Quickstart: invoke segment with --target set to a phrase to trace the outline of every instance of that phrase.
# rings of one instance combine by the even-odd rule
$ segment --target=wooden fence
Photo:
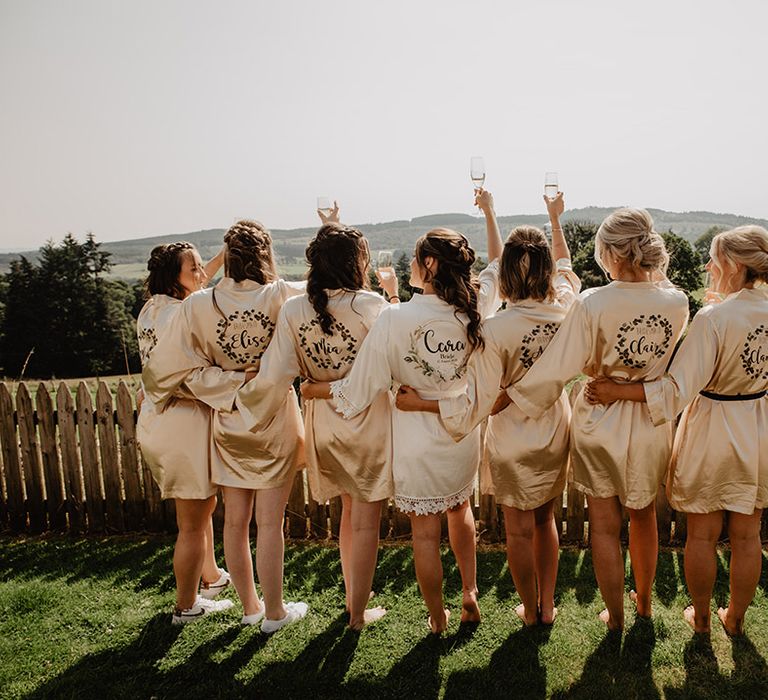
[[[176,529],[174,501],[162,501],[158,489],[140,455],[136,439],[136,413],[132,393],[124,382],[120,382],[115,398],[106,383],[99,381],[94,400],[86,383],[81,381],[73,398],[71,389],[62,381],[53,397],[43,384],[38,385],[34,402],[26,384],[18,385],[14,401],[8,386],[0,382],[0,443],[3,467],[0,471],[0,528],[16,533],[40,533],[48,531],[68,531],[74,533],[171,532]],[[302,471],[296,475],[286,511],[286,534],[293,539],[325,539],[338,537],[341,514],[340,497],[323,504],[314,500]],[[561,541],[585,545],[588,538],[587,511],[583,494],[569,485],[564,493],[559,518]],[[503,518],[493,496],[474,494],[472,502],[481,542],[504,541]],[[657,504],[660,543],[680,543],[685,538],[685,516],[671,510],[662,492]],[[410,519],[391,504],[381,512],[380,535],[392,540],[410,538]],[[224,521],[221,501],[214,514],[214,525],[219,529]],[[768,535],[768,520],[763,520],[763,536]],[[443,533],[447,536],[447,522],[443,517]],[[581,389],[576,385],[572,397]]]

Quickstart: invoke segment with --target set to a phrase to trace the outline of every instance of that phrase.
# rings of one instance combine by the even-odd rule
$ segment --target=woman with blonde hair
[[[638,209],[619,209],[608,216],[600,226],[595,241],[595,259],[613,281],[604,287],[588,289],[579,296],[552,342],[523,379],[505,390],[508,396],[529,418],[540,418],[561,396],[565,383],[582,373],[592,377],[607,376],[620,381],[654,380],[662,376],[689,317],[687,297],[665,280],[668,257],[662,237],[653,230],[653,221],[647,211]],[[624,629],[624,567],[620,539],[623,506],[630,516],[630,553],[636,588],[631,596],[641,617],[651,616],[651,590],[655,574],[658,552],[655,499],[669,459],[672,441],[672,426],[654,426],[644,410],[626,401],[605,407],[588,404],[582,391],[573,405],[570,446],[573,483],[588,496],[591,547],[596,577],[606,608],[599,616],[611,630]]]
[[[271,340],[280,307],[290,297],[304,292],[305,284],[285,282],[277,277],[269,231],[258,222],[243,219],[225,233],[225,276],[217,285],[189,297],[146,366],[143,375],[148,396],[158,403],[166,401],[182,385],[213,409],[211,456],[212,481],[223,488],[225,504],[224,550],[230,575],[243,605],[243,625],[261,624],[261,630],[270,633],[306,615],[306,603],[283,603],[282,592],[284,544],[283,539],[284,510],[297,466],[303,459],[303,427],[294,390],[281,387],[275,417],[264,430],[252,434],[236,406],[237,391],[257,373],[262,356]],[[255,511],[257,524],[256,569],[265,601],[260,601],[255,591],[248,527]],[[160,347],[167,343],[170,352],[159,353]]]
[[[218,568],[214,555],[212,513],[215,507],[217,487],[210,481],[210,409],[187,391],[182,390],[172,397],[162,411],[140,390],[138,400],[137,438],[142,454],[164,499],[174,499],[178,530],[173,559],[177,596],[172,623],[182,624],[230,607],[232,602],[211,600],[228,586],[230,578],[227,572]],[[221,266],[224,253],[219,253],[205,267],[193,244],[183,241],[154,247],[147,264],[148,274],[145,284],[147,300],[136,321],[141,361],[145,365],[187,297],[202,288]],[[180,442],[173,437],[181,431],[191,437]]]
[[[507,303],[507,309],[484,321],[485,349],[471,354],[467,376],[467,393],[438,401],[423,399],[410,387],[401,387],[397,397],[397,407],[402,410],[424,410],[439,413],[443,424],[456,441],[475,429],[491,412],[501,387],[505,388],[524,377],[552,340],[580,289],[580,281],[571,268],[570,253],[558,220],[564,209],[563,194],[552,198],[544,196],[552,228],[552,249],[541,229],[523,225],[512,230],[504,246],[499,273],[501,296]],[[492,494],[503,507],[508,565],[521,601],[515,611],[526,625],[551,624],[558,613],[553,603],[558,564],[559,541],[554,512],[564,488],[568,463],[570,404],[564,390],[560,397],[544,415],[534,421],[513,405],[489,418],[485,441],[489,473],[481,473],[481,487],[484,493]]]
[[[501,242],[488,193],[479,193],[478,199],[486,215],[489,258],[494,261],[476,279],[472,271],[476,256],[464,235],[448,229],[433,229],[417,240],[412,264],[410,285],[424,291],[406,303],[392,305],[382,311],[366,337],[347,377],[331,383],[304,383],[301,390],[305,398],[332,398],[334,408],[349,420],[361,413],[395,382],[410,385],[426,398],[439,398],[464,393],[466,366],[471,352],[483,346],[481,320],[498,308],[497,273]],[[480,456],[480,436],[478,428],[456,444],[435,415],[428,413],[407,414],[394,410],[392,420],[394,494],[396,506],[410,516],[416,576],[429,613],[429,628],[438,635],[447,628],[449,612],[444,608],[442,592],[443,571],[440,556],[440,514],[447,512],[450,541],[462,576],[462,621],[478,621],[474,516],[469,503]]]
[[[619,405],[628,401],[647,402],[647,413],[655,425],[670,424],[683,409],[667,481],[668,497],[673,508],[687,514],[687,538],[685,552],[685,575],[692,602],[683,615],[696,632],[710,632],[710,605],[716,573],[716,546],[725,518],[731,547],[730,574],[731,601],[717,613],[728,635],[743,635],[744,618],[760,577],[762,559],[760,533],[762,509],[768,505],[768,405],[765,400],[768,377],[768,231],[759,226],[743,226],[714,236],[707,266],[711,278],[710,303],[698,312],[667,374],[653,382],[621,385],[606,379],[595,380],[586,389],[588,399],[596,403]]]

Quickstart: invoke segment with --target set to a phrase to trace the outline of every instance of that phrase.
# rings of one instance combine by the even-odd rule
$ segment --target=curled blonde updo
[[[245,280],[252,280],[264,285],[278,278],[272,250],[272,240],[269,231],[259,222],[251,220],[241,220],[229,228],[224,237],[224,241],[226,245],[225,262],[225,274],[238,282]]]
[[[595,241],[595,259],[599,266],[607,273],[603,260],[611,257],[624,260],[634,268],[649,272],[659,271],[666,276],[669,258],[663,238],[653,230],[654,222],[649,213],[643,209],[622,208],[615,211],[606,218],[598,229]]]
[[[737,263],[743,264],[745,270],[744,284],[752,284],[757,283],[768,284],[768,232],[765,228],[755,225],[746,225],[729,230],[716,235],[712,241],[710,251],[712,262],[726,278],[734,273]]]

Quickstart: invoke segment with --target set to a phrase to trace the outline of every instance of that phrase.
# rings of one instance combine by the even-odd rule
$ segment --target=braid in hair
[[[425,257],[433,257],[437,263],[437,271],[433,276],[425,281],[431,283],[438,297],[455,307],[455,313],[465,313],[469,319],[467,330],[468,339],[473,349],[484,348],[485,343],[480,329],[482,319],[478,309],[478,296],[479,284],[472,270],[476,257],[474,252],[466,238],[461,234],[450,229],[438,228],[430,231],[419,239],[416,244],[416,258],[421,268],[426,269]]]
[[[500,268],[500,289],[503,297],[512,302],[528,299],[539,301],[553,301],[555,294],[553,283],[553,277],[555,266],[551,251],[544,234],[540,229],[532,226],[519,226],[512,230],[504,246]]]
[[[195,247],[191,243],[183,241],[159,245],[152,249],[147,265],[148,275],[144,283],[144,298],[147,299],[156,294],[162,294],[179,299],[184,299],[186,293],[179,281],[183,259],[183,254],[188,251],[194,251]]]
[[[369,261],[368,247],[363,234],[357,229],[332,222],[323,225],[310,242],[305,253],[309,268],[307,279],[307,292],[308,298],[319,318],[321,329],[326,334],[330,336],[335,319],[328,309],[328,297],[327,290],[341,289],[351,291],[367,288],[366,272]]]
[[[251,280],[261,284],[266,284],[278,278],[272,250],[272,241],[270,233],[261,223],[250,220],[242,220],[231,226],[223,238],[226,245],[225,274],[236,282]]]

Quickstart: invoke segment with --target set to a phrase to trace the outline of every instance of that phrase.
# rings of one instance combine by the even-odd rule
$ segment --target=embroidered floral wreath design
[[[158,341],[158,339],[154,328],[143,328],[139,331],[138,336],[140,351],[140,357],[142,364],[145,364],[148,360]]]
[[[657,359],[663,357],[668,347],[673,333],[671,323],[663,316],[656,314],[647,316],[643,314],[629,322],[622,324],[617,335],[617,342],[614,347],[624,365],[636,369],[644,369],[647,365],[647,360],[635,359],[630,351],[626,334],[642,326],[662,329],[664,333],[664,341],[659,344],[653,354]]]
[[[320,329],[320,321],[318,317],[314,317],[313,319],[300,325],[298,331],[300,346],[307,357],[320,369],[340,370],[344,365],[352,365],[358,351],[357,340],[345,325],[335,320],[331,327],[333,336],[326,336],[323,332],[320,338],[340,337],[345,346],[346,354],[338,356],[338,361],[334,362],[331,354],[315,354],[314,344],[308,338],[308,333],[313,330]]]
[[[466,372],[467,365],[469,358],[469,353],[466,354],[461,364],[455,369],[450,377],[446,377],[439,369],[433,366],[419,355],[417,348],[418,341],[424,336],[429,329],[425,326],[418,326],[410,335],[410,348],[404,358],[405,363],[412,363],[421,370],[422,374],[427,377],[435,377],[441,382],[445,382],[454,381],[463,377]]]
[[[529,369],[538,357],[534,355],[534,350],[531,345],[538,340],[537,352],[539,347],[545,349],[554,336],[559,327],[558,323],[549,322],[544,324],[538,324],[527,334],[522,338],[522,345],[520,349],[520,359],[521,363],[525,369]]]
[[[228,358],[241,365],[250,365],[261,358],[275,329],[275,322],[262,312],[249,309],[243,312],[236,311],[224,318],[220,319],[217,324],[217,344],[221,347]],[[235,349],[231,336],[227,339],[227,331],[230,325],[237,322],[248,324],[259,323],[266,332],[267,342],[254,346],[253,352],[246,349]]]
[[[746,336],[746,338],[741,355],[742,366],[749,377],[753,379],[768,379],[768,367],[763,368],[763,364],[750,357],[753,353],[752,343],[761,339],[761,336],[768,340],[768,329],[765,324],[761,324]]]

